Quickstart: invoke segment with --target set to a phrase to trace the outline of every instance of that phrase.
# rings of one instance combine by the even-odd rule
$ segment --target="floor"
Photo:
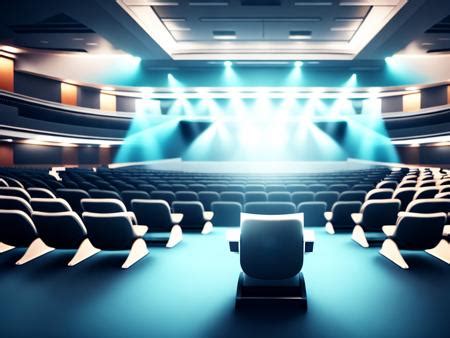
[[[73,268],[65,266],[73,253],[64,251],[54,252],[24,266],[16,267],[13,263],[24,250],[18,249],[0,255],[0,337],[10,338],[23,337],[212,337],[448,337],[448,321],[450,317],[450,266],[425,253],[405,255],[411,269],[405,272],[380,255],[377,248],[364,249],[351,241],[349,234],[328,235],[321,229],[316,229],[315,251],[307,255],[303,269],[308,293],[308,308],[306,312],[284,307],[247,309],[237,312],[233,309],[236,285],[240,269],[238,254],[230,253],[225,238],[225,229],[216,228],[211,235],[187,234],[181,244],[175,248],[151,247],[149,255],[128,270],[121,270],[120,266],[124,259],[123,253],[101,253]]]

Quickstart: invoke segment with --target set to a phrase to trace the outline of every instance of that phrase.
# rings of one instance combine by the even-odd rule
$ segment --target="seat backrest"
[[[332,207],[334,203],[338,200],[339,196],[339,193],[334,191],[320,191],[315,194],[315,201],[319,201],[324,202],[327,204],[327,211],[331,210]]]
[[[245,201],[246,203],[253,202],[266,202],[268,199],[267,193],[266,193],[263,191],[251,191],[245,193]]]
[[[267,193],[276,192],[282,192],[287,190],[285,185],[277,184],[268,184],[267,186],[266,184],[265,190]]]
[[[0,178],[0,187],[9,187],[9,185],[6,180],[5,180],[2,178]]]
[[[400,188],[396,190],[395,190],[393,195],[392,198],[401,200],[401,204],[400,211],[405,211],[408,205],[413,199],[416,192],[416,188]]]
[[[297,210],[298,213],[304,213],[304,227],[321,227],[325,226],[326,221],[324,215],[326,211],[327,205],[325,202],[317,201],[312,201],[308,202],[303,202],[298,205]]]
[[[56,198],[56,197],[53,192],[48,189],[44,188],[40,188],[32,187],[27,189],[28,193],[30,194],[31,198]]]
[[[313,192],[305,191],[301,192],[297,191],[298,192],[293,192],[291,195],[291,201],[298,207],[299,204],[305,202],[313,201],[314,199],[314,194]]]
[[[205,222],[203,214],[204,210],[202,203],[198,201],[176,201],[172,203],[172,208],[175,213],[181,213],[184,215],[182,220],[179,224],[183,227],[196,228],[202,228]]]
[[[304,192],[308,191],[308,188],[306,184],[287,184],[286,187],[287,191],[292,192],[290,193],[299,192]]]
[[[116,191],[108,190],[96,189],[93,189],[89,190],[89,196],[90,194],[91,198],[98,199],[116,199],[121,200],[121,196]]]
[[[150,194],[154,191],[158,189],[153,185],[151,184],[141,184],[139,185],[138,186],[139,190],[145,191]]]
[[[366,195],[365,200],[384,199],[388,199],[392,198],[394,191],[393,189],[388,189],[382,188],[384,189],[377,189],[377,188],[369,191]]]
[[[247,184],[245,187],[245,191],[248,192],[264,192],[265,190],[265,189],[264,185],[260,184]]]
[[[131,208],[131,201],[134,199],[150,199],[150,195],[146,192],[145,191],[133,190],[126,190],[121,192],[122,200],[129,211]]]
[[[373,185],[369,184],[357,184],[353,186],[351,190],[356,191],[365,191],[367,192],[373,189]]]
[[[122,201],[118,199],[106,199],[93,198],[91,199],[82,199],[81,202],[84,212],[103,213],[110,213],[125,212],[127,211],[126,207]]]
[[[303,266],[304,246],[302,215],[298,214],[280,215],[255,215],[242,213],[241,218],[240,255],[240,263],[244,273],[253,278],[268,280],[275,280],[291,278],[298,274]]]
[[[131,201],[132,210],[135,214],[138,224],[148,226],[150,231],[159,229],[170,230],[173,225],[170,208],[169,204],[164,200],[143,200],[135,199]]]
[[[59,212],[72,211],[71,207],[67,201],[61,198],[34,198],[30,200],[31,206],[34,211],[47,212]]]
[[[90,196],[86,191],[79,189],[57,189],[57,195],[62,198],[66,200],[68,202],[72,209],[74,211],[81,215],[82,212],[81,201],[84,198],[90,198]]]
[[[343,228],[344,227],[353,228],[354,223],[351,217],[351,213],[359,213],[362,203],[358,201],[338,201],[333,205],[332,210],[333,217],[332,222],[334,227],[339,227]]]
[[[450,192],[441,192],[443,193],[439,193],[435,195],[435,198],[438,199],[450,199]]]
[[[428,198],[430,199],[422,199],[414,200],[407,206],[406,212],[419,213],[437,213],[442,212],[446,213],[450,212],[450,199]]]
[[[227,191],[220,193],[221,201],[225,201],[234,202],[240,203],[242,206],[245,202],[245,197],[244,193],[240,192],[232,192]]]
[[[206,190],[206,185],[202,184],[197,184],[193,183],[195,184],[189,184],[188,186],[190,191],[191,190],[197,192],[204,190]]]
[[[151,193],[151,199],[156,200],[162,200],[166,201],[169,205],[174,201],[176,197],[174,193],[170,191],[156,190]]]
[[[228,202],[218,201],[216,202],[212,202],[211,207],[212,212],[213,211],[214,215],[212,220],[213,226],[224,227],[240,227],[240,215],[242,211],[242,204],[235,202]]]
[[[20,210],[6,210],[0,209],[0,242],[4,243],[8,245],[20,247],[28,247],[33,240],[37,238],[37,231],[33,222],[30,216],[26,213]]]
[[[220,199],[220,194],[216,192],[212,191],[201,191],[197,193],[200,201],[203,205],[203,206],[206,211],[211,211],[211,204],[216,201],[219,201]]]
[[[349,191],[345,191],[341,193],[338,200],[341,201],[355,201],[364,202],[366,194],[366,191],[361,190],[359,191],[355,190],[351,190]]]
[[[172,189],[170,189],[174,192],[188,191],[189,190],[187,185],[178,183],[174,183],[173,185],[172,183]]]
[[[371,231],[381,231],[382,226],[387,225],[392,225],[396,224],[397,217],[400,207],[401,202],[397,199],[371,199],[364,202],[362,206],[360,211],[363,215],[362,225],[364,229]]]
[[[428,213],[424,214],[418,213],[411,213],[407,212],[398,219],[396,231],[392,237],[401,249],[420,250],[424,250],[433,248],[440,242],[446,220],[446,213]]]
[[[331,184],[328,188],[329,191],[335,191],[339,193],[340,193],[349,189],[349,185],[347,184]]]
[[[130,249],[135,238],[131,223],[127,213],[97,213],[85,212],[83,215],[83,220],[86,226],[88,233],[88,237],[93,246],[105,250],[121,250]]]
[[[44,243],[51,247],[65,249],[77,249],[86,237],[87,231],[79,215],[73,211],[60,212],[62,213],[33,212],[32,217],[33,220],[40,238],[44,241]]]
[[[296,212],[296,208],[294,204],[290,202],[251,202],[245,204],[244,208],[244,212],[247,213],[253,214],[272,215],[293,214]]]
[[[325,184],[312,184],[308,185],[308,190],[314,192],[324,191],[327,190],[327,185]]]
[[[439,193],[439,189],[433,186],[434,187],[429,187],[419,188],[416,192],[413,199],[415,200],[418,199],[425,199],[434,198],[437,193]]]
[[[243,192],[245,192],[245,186],[241,184],[228,184],[226,191]]]
[[[0,209],[7,210],[20,210],[26,213],[27,215],[31,216],[33,210],[29,203],[24,199],[20,197],[12,196],[1,196],[0,194]]]
[[[396,189],[396,188],[398,184],[396,181],[380,181],[376,186],[377,189]]]
[[[15,187],[0,187],[0,196],[14,196],[22,198],[29,202],[31,198],[30,194],[23,188]]]
[[[192,191],[180,191],[176,192],[176,201],[198,201],[199,199],[199,197],[197,193]]]
[[[286,191],[282,192],[277,191],[275,192],[270,192],[266,195],[268,195],[268,201],[275,202],[291,202],[291,195],[290,193]]]

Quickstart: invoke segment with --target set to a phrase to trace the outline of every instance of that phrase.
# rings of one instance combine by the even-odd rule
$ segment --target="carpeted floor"
[[[307,255],[303,269],[308,293],[308,310],[304,312],[285,307],[248,309],[236,312],[234,308],[235,291],[240,268],[238,254],[229,253],[224,230],[216,228],[214,233],[206,236],[187,234],[182,244],[173,249],[152,246],[149,256],[128,270],[119,269],[125,254],[102,253],[73,268],[65,267],[73,253],[63,251],[55,252],[20,267],[13,264],[24,250],[17,249],[0,255],[0,337],[78,337],[294,337],[448,337],[450,313],[450,266],[425,253],[412,253],[405,256],[411,270],[404,271],[378,254],[378,248],[363,249],[350,240],[350,234],[327,235],[323,229],[316,229],[315,252]]]

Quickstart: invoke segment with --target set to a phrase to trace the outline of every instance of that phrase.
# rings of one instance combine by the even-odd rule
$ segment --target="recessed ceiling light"
[[[289,39],[302,40],[307,39],[311,39],[311,31],[290,31],[289,35]]]
[[[223,40],[231,40],[236,39],[236,33],[233,31],[213,31],[213,35],[214,39]]]
[[[428,46],[435,45],[433,43],[429,42],[424,42],[420,44],[423,46]]]
[[[331,26],[330,31],[350,31],[352,32],[356,30],[354,27],[332,27]]]
[[[86,45],[91,46],[96,46],[99,44],[95,42],[89,42],[87,43],[86,44]]]
[[[225,68],[226,66],[227,68],[232,66],[232,62],[230,61],[225,61],[224,64]]]
[[[302,66],[303,64],[303,62],[301,61],[295,61],[294,64],[295,67],[298,68]]]

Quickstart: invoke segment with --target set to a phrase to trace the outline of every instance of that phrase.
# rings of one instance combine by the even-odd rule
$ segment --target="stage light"
[[[353,73],[348,80],[344,83],[344,87],[356,87],[357,85],[357,74],[355,73]]]
[[[301,61],[295,61],[294,63],[294,67],[298,68],[302,66],[303,64],[303,62]]]
[[[232,67],[232,62],[230,61],[225,61],[224,64],[225,67],[228,68]]]

